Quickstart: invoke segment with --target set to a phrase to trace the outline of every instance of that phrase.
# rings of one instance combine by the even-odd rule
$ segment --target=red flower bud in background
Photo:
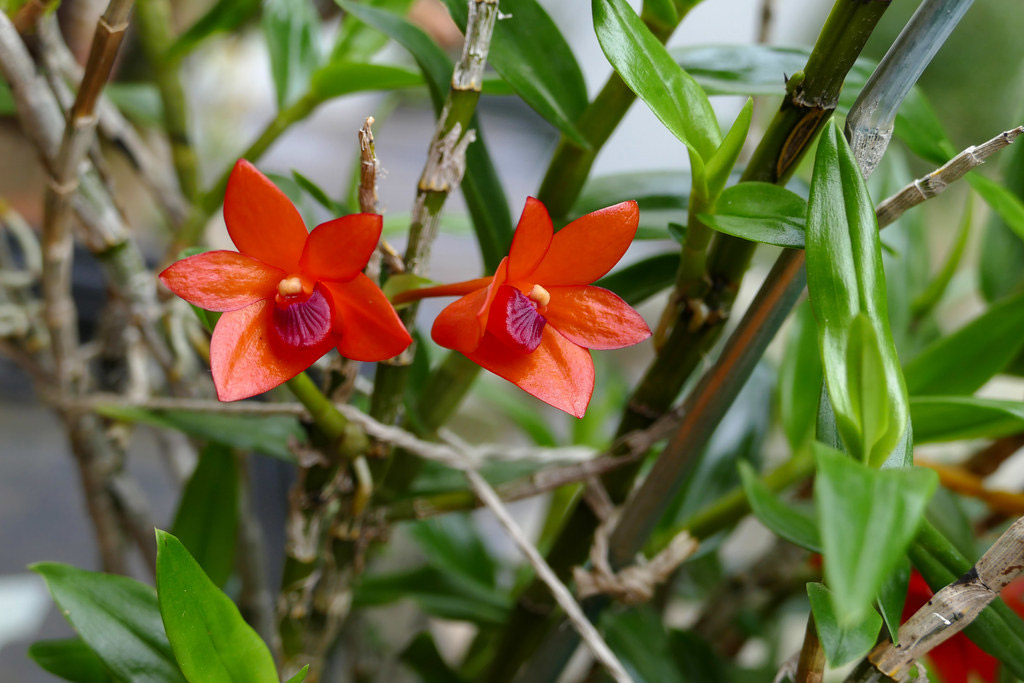
[[[594,365],[588,349],[613,349],[633,345],[651,336],[649,327],[637,312],[611,291],[589,285],[612,269],[630,245],[638,227],[638,209],[635,202],[626,202],[585,215],[556,233],[543,203],[528,197],[507,258],[500,263],[494,277],[406,292],[396,302],[431,296],[466,295],[443,310],[434,323],[431,336],[438,344],[461,352],[476,363],[553,406],[580,418],[584,415],[594,389]]]
[[[223,402],[246,398],[266,391],[299,374],[336,346],[343,356],[360,361],[378,361],[395,356],[409,346],[411,338],[380,288],[362,273],[379,240],[383,218],[375,214],[353,214],[324,223],[307,233],[303,220],[290,200],[249,162],[240,159],[231,174],[225,195],[224,216],[230,237],[240,252],[216,251],[202,253],[174,263],[160,274],[160,279],[175,294],[201,308],[222,313],[211,338],[210,363],[218,396]]]

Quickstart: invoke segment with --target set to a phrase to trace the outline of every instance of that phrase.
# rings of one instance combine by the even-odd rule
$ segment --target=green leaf
[[[702,86],[709,95],[723,94],[734,95],[783,95],[785,91],[785,76],[801,71],[806,63],[811,50],[800,47],[751,45],[696,46],[676,47],[669,50],[673,59]]]
[[[963,216],[953,245],[949,254],[935,276],[929,283],[914,299],[912,303],[913,313],[920,318],[933,310],[945,293],[959,265],[967,245],[971,231],[973,207],[973,194],[969,193],[965,204]],[[908,385],[908,391],[912,391]]]
[[[62,613],[75,629],[84,642],[99,658],[115,678],[136,683],[184,683],[185,679],[176,663],[161,620],[154,589],[130,578],[87,571],[57,563],[40,563],[30,567],[42,576]]]
[[[745,142],[751,124],[753,100],[749,97],[738,114],[732,126],[725,136],[721,144],[706,165],[706,173],[709,197],[717,197],[722,191],[734,167]]]
[[[659,615],[650,606],[644,606],[606,617],[602,621],[603,630],[609,647],[617,654],[630,676],[638,683],[683,683],[683,679],[674,665],[668,637]]]
[[[485,588],[494,588],[495,582],[496,564],[484,545],[470,515],[451,514],[411,524],[407,527],[410,535],[424,553],[431,566],[450,573],[466,580],[478,582]]]
[[[156,578],[160,610],[169,641],[183,673],[190,683],[233,683],[240,680],[249,683],[278,683],[275,664],[268,648],[252,628],[245,622],[234,603],[212,583],[178,539],[164,531],[156,530],[158,552]]]
[[[868,611],[861,620],[854,624],[844,625],[840,622],[833,608],[835,594],[822,584],[813,582],[807,584],[807,590],[818,636],[830,666],[837,667],[864,656],[874,645],[882,624],[882,618],[874,611]]]
[[[706,94],[693,78],[678,65],[663,45],[650,31],[624,0],[592,0],[595,31],[602,49],[611,65],[631,90],[648,105],[657,118],[681,141],[695,152],[701,161],[709,161],[721,144],[721,132],[715,115]]]
[[[392,299],[397,295],[405,291],[414,290],[437,285],[437,282],[421,276],[410,273],[401,273],[390,276],[384,284],[382,290],[388,299]]]
[[[786,504],[780,500],[765,486],[749,463],[741,461],[738,466],[744,492],[755,516],[770,530],[780,537],[812,552],[821,552],[821,544],[815,519],[810,515]]]
[[[902,619],[902,614],[910,580],[910,563],[905,557],[884,581],[878,595],[877,604],[893,642],[898,644],[897,635]]]
[[[916,441],[920,443],[954,441],[979,438],[996,438],[1024,431],[1024,402],[959,396],[918,396],[911,399],[910,407]]]
[[[982,386],[1005,367],[1024,346],[1024,292],[995,303],[984,313],[951,334],[942,336],[924,349],[905,366],[904,372],[908,390],[912,395],[947,394],[971,394]]]
[[[492,272],[508,252],[514,230],[506,197],[488,152],[478,120],[475,114],[469,125],[477,130],[477,140],[466,149],[467,169],[460,187],[466,200],[486,268]],[[391,13],[344,0],[336,0],[345,10],[393,38],[411,54],[423,74],[436,113],[440,113],[451,80],[453,65],[444,52],[419,28]]]
[[[994,301],[1021,288],[1024,283],[1024,241],[997,212],[993,212],[988,219],[981,243],[979,270],[981,291],[988,301]],[[1024,145],[1015,145],[1001,153],[1004,171],[1004,184],[1018,198],[1024,198]]]
[[[620,269],[598,280],[595,285],[611,290],[633,307],[649,298],[670,287],[674,284],[679,264],[679,252],[672,252],[649,257],[629,266]]]
[[[466,679],[450,667],[441,656],[431,633],[427,631],[422,631],[416,635],[399,656],[400,661],[415,672],[423,683],[458,683]]]
[[[1024,202],[1004,186],[976,172],[967,173],[966,178],[971,186],[1002,220],[1005,225],[1017,235],[1020,239],[1024,239]]]
[[[204,40],[214,34],[233,30],[256,14],[260,6],[260,0],[218,0],[208,10],[177,38],[167,51],[166,57],[167,61],[178,61]]]
[[[816,410],[822,389],[822,369],[817,347],[817,334],[816,325],[809,304],[805,303],[798,307],[792,320],[779,370],[778,393],[780,421],[792,450],[797,451],[804,447],[814,436]]]
[[[219,444],[209,444],[200,452],[197,466],[184,488],[173,523],[173,532],[196,560],[213,583],[221,588],[231,575],[234,562],[239,510],[239,474],[236,460],[229,449]]]
[[[588,96],[583,76],[573,55],[561,32],[540,4],[534,0],[505,0],[499,4],[499,11],[505,12],[496,23],[487,60],[520,97],[542,117],[554,125],[579,146],[589,148],[589,143],[577,129],[574,124],[588,104]],[[465,32],[469,4],[461,0],[445,0],[445,4],[461,30]]]
[[[433,567],[422,567],[416,569],[387,573],[370,574],[362,577],[354,592],[353,605],[357,607],[381,606],[408,599],[414,600],[424,612],[441,618],[465,621],[485,625],[502,625],[508,619],[510,603],[508,596],[498,590],[485,588],[476,582],[470,582]]]
[[[423,80],[419,73],[401,67],[378,64],[346,62],[332,62],[319,69],[313,74],[310,89],[318,99],[322,101],[357,92],[368,91],[399,90],[423,85]]]
[[[572,217],[578,217],[623,201],[633,200],[637,202],[642,214],[654,211],[672,211],[685,212],[688,206],[691,177],[687,172],[661,170],[632,172],[612,174],[589,179],[575,204],[571,213]]]
[[[752,241],[792,248],[805,248],[805,228],[807,217],[807,202],[793,192],[773,184],[762,182],[743,182],[723,190],[711,214],[703,213],[698,216],[705,225],[721,232]]]
[[[375,27],[360,20],[354,15],[346,13],[330,56],[330,61],[368,61],[387,44],[389,36]],[[371,6],[399,16],[404,15],[408,10],[412,0],[361,0],[361,4]]]
[[[307,663],[300,671],[290,678],[288,679],[287,683],[303,683],[308,675],[309,670],[309,666]]]
[[[80,638],[39,641],[29,647],[28,654],[38,665],[46,671],[65,680],[75,683],[116,683],[114,679],[95,652]]]
[[[896,117],[894,135],[910,148],[918,156],[938,166],[943,164],[956,154],[956,150],[942,126],[934,110],[928,100],[918,88],[913,88],[904,100]]]
[[[870,465],[879,466],[902,439],[908,423],[907,394],[889,325],[885,282],[875,211],[854,156],[834,121],[827,123],[818,145],[808,205],[806,237],[808,292],[818,325],[819,346],[828,392],[836,418],[836,425],[848,451]]]
[[[149,410],[127,406],[110,406],[97,406],[96,412],[112,419],[140,423],[162,428],[175,429],[191,436],[225,445],[246,452],[255,451],[290,462],[295,460],[290,446],[294,443],[302,444],[308,440],[308,436],[296,417],[280,415],[259,416],[208,413],[180,410]]]
[[[282,109],[306,91],[313,74],[320,62],[320,51],[318,43],[319,16],[312,0],[263,0],[261,21],[268,48],[272,76],[275,86],[278,108]]]
[[[343,216],[353,212],[345,203],[330,198],[327,193],[310,179],[292,168],[292,176],[294,180],[299,186],[303,190],[312,198],[333,216]]]
[[[823,549],[826,582],[832,588],[836,619],[844,627],[857,623],[864,618],[886,578],[895,570],[913,538],[929,499],[936,489],[938,480],[934,471],[922,469],[873,469],[857,462],[848,456],[815,442],[817,473],[814,494]]]

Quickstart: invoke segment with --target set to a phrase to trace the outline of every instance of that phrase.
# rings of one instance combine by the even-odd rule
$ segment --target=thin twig
[[[963,468],[925,461],[919,458],[915,458],[915,464],[935,470],[939,476],[940,482],[946,489],[962,495],[978,499],[986,504],[990,510],[1013,516],[1024,515],[1024,494],[987,488],[982,478]]]
[[[928,174],[913,181],[897,193],[881,202],[876,209],[876,215],[880,228],[889,225],[899,218],[905,211],[934,197],[946,190],[948,186],[965,176],[968,172],[984,163],[990,156],[1011,144],[1024,130],[1024,126],[1020,126],[1004,132],[977,146],[968,147],[942,166]]]
[[[856,683],[878,679],[879,674],[897,680],[903,680],[922,656],[968,626],[998,594],[1024,570],[1024,518],[1020,518],[1004,532],[967,574],[938,592],[898,629],[898,646],[887,639],[875,647],[864,662],[846,679],[847,683]]]
[[[473,469],[465,469],[464,474],[471,487],[483,502],[493,513],[550,591],[596,659],[605,667],[616,681],[633,681],[622,665],[584,614],[581,608],[568,589],[558,578],[539,552],[529,540],[507,510],[490,484]]]

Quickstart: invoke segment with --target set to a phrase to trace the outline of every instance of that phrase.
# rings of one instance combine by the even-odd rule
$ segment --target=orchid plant
[[[923,0],[911,17],[886,0],[837,0],[807,47],[771,45],[773,0],[761,0],[761,41],[753,45],[677,45],[673,35],[699,4],[711,10],[721,0],[572,0],[565,7],[590,13],[606,83],[588,91],[567,14],[540,0],[195,0],[108,0],[81,67],[70,2],[0,1],[0,114],[14,117],[49,179],[36,202],[0,203],[0,353],[24,367],[66,431],[98,549],[95,568],[48,561],[32,563],[73,632],[32,644],[28,655],[45,671],[72,682],[531,681],[892,681],[913,679],[922,667],[941,683],[1024,680],[1024,497],[989,478],[1024,447],[1024,152],[1018,146],[1011,77],[976,97],[987,117],[963,127],[932,101],[926,66],[973,21],[969,0]],[[254,34],[269,63],[277,110],[267,127],[216,176],[209,130],[236,126],[195,92],[192,80]],[[545,171],[527,179],[536,196],[508,196],[503,150],[484,135],[482,98],[518,98],[558,140]],[[315,165],[289,148],[291,176],[264,153],[324,104],[357,93],[373,115],[309,148],[337,179],[354,168],[343,196],[305,175]],[[411,112],[428,97],[432,110],[409,215],[381,203],[377,190],[391,187],[374,143],[397,135],[392,110]],[[595,160],[637,99],[647,125],[672,144],[674,168],[594,177]],[[161,520],[134,478],[126,436],[145,426],[173,433],[174,517]],[[72,261],[94,260],[109,290],[101,335],[90,338]],[[440,232],[479,252],[479,261],[450,264],[451,252],[433,248]],[[148,201],[124,201],[126,166]],[[947,191],[926,232],[922,204]],[[465,281],[439,281],[437,264],[455,265]],[[510,504],[528,498],[540,524]],[[456,191],[465,199],[466,218],[449,205]]]

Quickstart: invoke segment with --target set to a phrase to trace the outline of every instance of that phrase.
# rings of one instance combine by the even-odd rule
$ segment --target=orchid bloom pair
[[[376,214],[355,214],[323,223],[307,234],[302,218],[289,199],[250,163],[243,160],[235,165],[225,194],[224,215],[230,237],[239,251],[208,251],[177,261],[161,273],[160,278],[172,292],[202,309],[223,312],[211,339],[210,362],[218,397],[225,402],[266,392],[302,372],[333,348],[350,360],[379,361],[398,355],[413,341],[381,289],[362,272],[379,241],[383,220]],[[613,349],[635,344],[651,335],[644,320],[615,294],[590,284],[608,272],[626,251],[638,227],[637,203],[628,201],[578,218],[556,234],[543,204],[530,197],[519,222],[508,257],[502,261],[493,277],[405,292],[396,297],[397,303],[432,296],[463,295],[438,316],[431,333],[436,343],[455,350],[549,404],[582,418],[594,390],[594,368],[588,349]]]

